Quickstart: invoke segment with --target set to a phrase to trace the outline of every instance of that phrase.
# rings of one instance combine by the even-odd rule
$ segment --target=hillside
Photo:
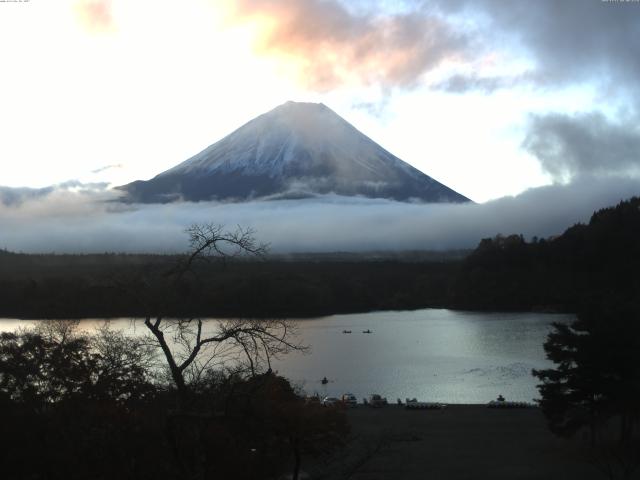
[[[558,309],[574,311],[580,306],[602,296],[614,297],[623,300],[640,298],[640,197],[634,197],[615,206],[599,210],[593,214],[588,224],[577,224],[569,228],[560,236],[548,239],[533,239],[528,243],[520,235],[502,236],[482,240],[478,247],[464,262],[451,296],[451,301],[458,306],[466,308],[497,309]]]

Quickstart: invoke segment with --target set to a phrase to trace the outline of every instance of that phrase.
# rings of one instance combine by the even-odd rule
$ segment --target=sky
[[[538,211],[543,214],[539,195],[561,192],[564,224],[584,220],[590,207],[604,206],[640,189],[640,1],[571,0],[507,1],[495,0],[236,0],[26,0],[0,2],[0,186],[3,201],[0,216],[5,223],[63,205],[72,220],[86,211],[113,212],[113,208],[91,203],[109,196],[108,187],[149,178],[187,159],[258,115],[289,100],[323,102],[364,133],[403,160],[490,210],[499,204],[522,205],[522,199],[538,199]],[[398,205],[398,216],[411,220],[421,216]],[[23,193],[33,200],[23,206]],[[13,244],[0,235],[0,243]],[[554,230],[546,225],[540,233]]]

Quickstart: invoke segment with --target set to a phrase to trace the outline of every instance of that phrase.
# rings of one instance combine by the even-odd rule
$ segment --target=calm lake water
[[[338,396],[345,392],[353,392],[359,399],[371,393],[380,393],[393,403],[397,398],[415,397],[420,400],[450,403],[486,403],[501,394],[508,400],[529,401],[538,397],[535,378],[531,376],[531,369],[549,367],[542,345],[553,321],[570,322],[574,316],[568,315],[529,313],[490,313],[468,312],[439,309],[427,309],[415,311],[392,311],[330,316],[298,321],[298,329],[302,342],[311,346],[311,352],[307,354],[294,353],[274,363],[274,369],[311,394],[317,393],[323,396]],[[0,331],[11,330],[34,322],[0,319]],[[141,324],[134,328],[129,320],[112,320],[114,327],[142,333],[146,330]],[[83,328],[89,329],[102,321],[88,320],[82,322]],[[323,376],[330,380],[325,386],[321,382]],[[352,334],[344,334],[342,330],[351,330]],[[364,334],[362,330],[371,330],[372,334]]]

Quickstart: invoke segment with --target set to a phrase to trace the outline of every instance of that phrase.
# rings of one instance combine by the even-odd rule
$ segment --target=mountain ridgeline
[[[468,202],[467,198],[421,172],[384,149],[323,104],[288,102],[254,119],[193,157],[147,181],[136,181],[118,188],[125,192],[127,202],[164,203],[177,200],[192,201],[244,201],[256,199],[296,199],[328,194],[432,203],[449,202]]]

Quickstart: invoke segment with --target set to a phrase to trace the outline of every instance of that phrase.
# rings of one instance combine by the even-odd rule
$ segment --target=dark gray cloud
[[[516,0],[434,0],[423,4],[431,6],[438,5],[443,11],[452,15],[474,15],[485,19],[483,34],[494,49],[529,54],[535,63],[534,70],[524,75],[519,81],[545,87],[549,87],[598,80],[615,94],[628,89],[635,90],[640,73],[640,2],[608,2],[600,0],[542,0],[538,1]],[[473,73],[465,79],[463,75],[451,80],[451,85],[456,91],[463,87],[469,89],[484,88],[487,84],[510,87],[510,81],[507,77],[500,82],[493,78],[479,79]]]
[[[432,0],[429,5],[436,4],[450,15],[477,15],[486,27],[487,41],[497,49],[528,56],[534,61],[530,71],[511,77],[484,77],[475,72],[453,76],[435,87],[455,93],[470,91],[489,93],[498,89],[524,85],[549,89],[588,84],[596,87],[597,101],[626,106],[627,111],[612,121],[597,111],[576,114],[552,113],[531,116],[523,143],[524,149],[536,157],[543,168],[556,180],[567,181],[582,174],[615,175],[638,173],[640,145],[640,91],[637,80],[640,76],[640,3],[593,0],[534,1],[514,0],[507,2],[499,0]]]
[[[640,173],[640,122],[635,118],[613,122],[608,120],[602,113],[594,112],[582,114],[571,115],[555,113],[531,116],[526,137],[522,146],[540,161],[542,167],[557,180],[570,180],[577,175],[586,174],[613,175]]]
[[[226,204],[202,202],[155,205],[130,205],[118,209],[114,193],[105,192],[92,194],[60,191],[10,207],[0,205],[0,247],[24,252],[181,252],[187,250],[187,239],[184,229],[194,223],[211,222],[225,224],[233,228],[238,224],[256,229],[259,240],[270,243],[274,253],[299,252],[361,251],[472,248],[483,238],[498,234],[521,233],[528,237],[556,235],[578,221],[587,221],[593,211],[640,193],[640,180],[610,177],[601,179],[583,175],[567,186],[555,185],[529,190],[515,197],[508,197],[483,204],[410,204],[390,201],[329,196],[318,199],[273,201]]]

